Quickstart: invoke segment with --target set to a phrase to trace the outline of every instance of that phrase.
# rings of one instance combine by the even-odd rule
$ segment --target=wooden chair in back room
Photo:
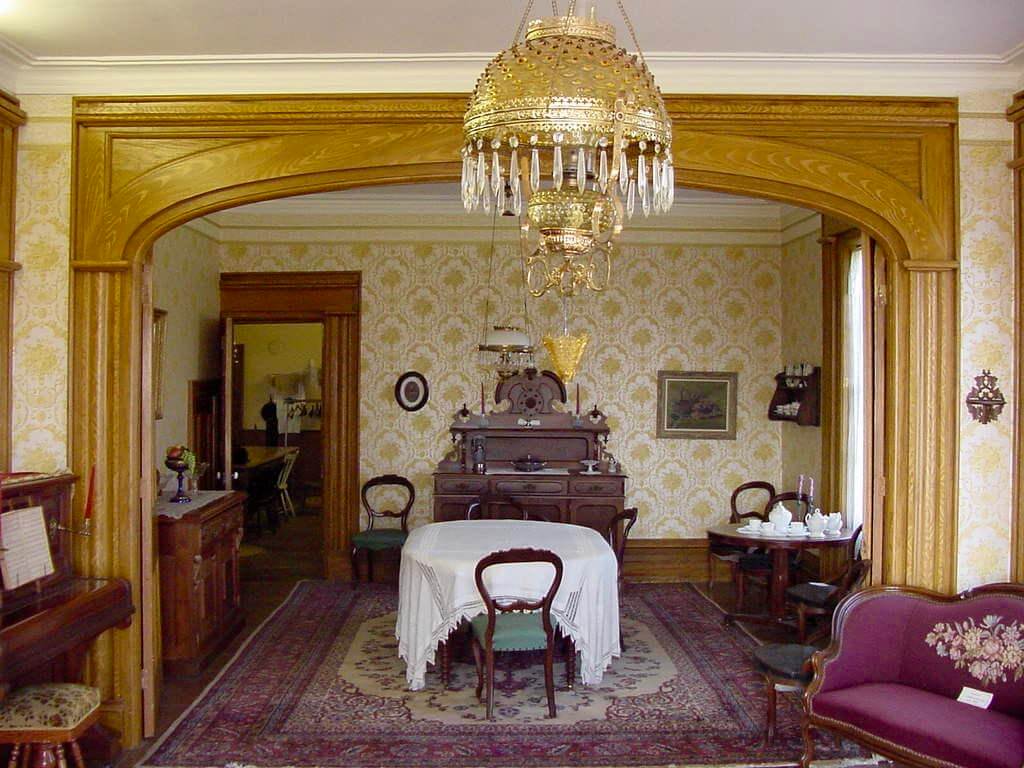
[[[763,504],[759,506],[751,506],[751,498],[754,493],[760,493],[765,495],[764,503],[776,495],[775,485],[766,481],[750,481],[735,487],[730,499],[730,514],[729,523],[734,524],[746,522],[752,519],[759,520],[766,519],[768,507]],[[707,590],[710,597],[713,584],[715,562],[723,562],[729,565],[731,579],[735,584],[737,563],[740,557],[748,552],[745,548],[720,545],[708,548],[707,567],[708,576]],[[747,511],[741,511],[741,504]]]
[[[373,478],[364,483],[361,492],[362,505],[368,517],[368,528],[356,534],[353,538],[351,560],[353,583],[358,584],[358,552],[364,550],[367,554],[367,581],[373,582],[373,553],[393,549],[401,549],[408,535],[407,518],[415,500],[415,490],[411,482],[405,477],[393,474],[385,474]],[[377,510],[369,498],[369,492],[374,488],[394,487],[408,496],[400,512],[386,509]],[[385,518],[398,518],[401,527],[375,527],[377,522]]]

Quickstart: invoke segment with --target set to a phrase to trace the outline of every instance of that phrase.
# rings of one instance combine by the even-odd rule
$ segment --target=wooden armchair
[[[385,474],[373,478],[364,483],[361,492],[362,504],[368,517],[368,528],[354,535],[351,556],[353,583],[358,583],[358,566],[357,555],[360,550],[365,550],[367,554],[367,580],[373,582],[373,552],[402,548],[408,535],[407,518],[415,500],[415,490],[412,484],[407,478],[392,474]],[[369,499],[369,493],[372,489],[384,486],[393,486],[403,490],[407,497],[404,506],[398,511],[376,509]],[[375,522],[385,518],[397,518],[400,522],[400,528],[375,528]]]
[[[769,500],[776,495],[776,490],[773,484],[765,481],[751,481],[740,485],[733,492],[730,499],[730,514],[729,523],[734,524],[740,523],[751,519],[762,520],[766,519],[766,510],[771,507],[748,508],[745,512],[740,511],[740,497],[743,496],[745,503],[750,491],[766,493]],[[714,570],[716,561],[727,563],[730,568],[731,579],[735,583],[737,578],[736,569],[740,557],[747,553],[746,549],[722,545],[709,546],[707,560],[707,571],[708,575],[707,588],[710,595],[714,579]]]

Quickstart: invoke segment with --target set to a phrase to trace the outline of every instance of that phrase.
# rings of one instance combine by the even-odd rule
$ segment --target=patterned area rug
[[[762,745],[765,699],[762,680],[750,662],[753,641],[739,630],[723,626],[720,612],[692,588],[684,585],[637,585],[628,590],[622,602],[626,654],[616,660],[599,687],[556,690],[557,720],[546,719],[541,655],[515,654],[499,656],[496,666],[496,721],[488,722],[474,694],[476,674],[470,657],[455,661],[451,690],[442,690],[436,673],[428,673],[426,690],[408,692],[394,634],[397,595],[392,588],[367,585],[354,592],[347,584],[303,581],[142,763],[153,768],[218,767],[232,763],[264,767],[345,768],[433,766],[572,766],[793,765],[801,754],[798,702],[788,695],[779,696],[777,741],[770,749]],[[835,753],[830,740],[818,744],[820,758],[854,757],[858,752]],[[564,665],[556,664],[556,682],[564,687]]]

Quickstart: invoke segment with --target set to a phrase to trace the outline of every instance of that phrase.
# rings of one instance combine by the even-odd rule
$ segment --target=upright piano
[[[128,626],[134,611],[129,583],[123,579],[84,578],[73,575],[71,563],[72,536],[83,534],[72,529],[71,514],[71,488],[76,476],[69,474],[54,475],[20,473],[0,477],[0,512],[41,505],[46,522],[54,568],[51,575],[13,589],[0,585],[0,701],[9,689],[32,683],[55,681],[80,681],[84,657],[92,640],[107,629]],[[106,734],[83,741],[88,754],[90,745],[103,745],[98,756],[111,757],[102,753],[118,749]]]

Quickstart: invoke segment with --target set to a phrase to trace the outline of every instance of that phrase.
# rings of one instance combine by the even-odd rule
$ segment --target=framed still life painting
[[[657,424],[657,438],[714,439],[736,440],[737,384],[738,374],[734,372],[712,372],[658,371]]]

